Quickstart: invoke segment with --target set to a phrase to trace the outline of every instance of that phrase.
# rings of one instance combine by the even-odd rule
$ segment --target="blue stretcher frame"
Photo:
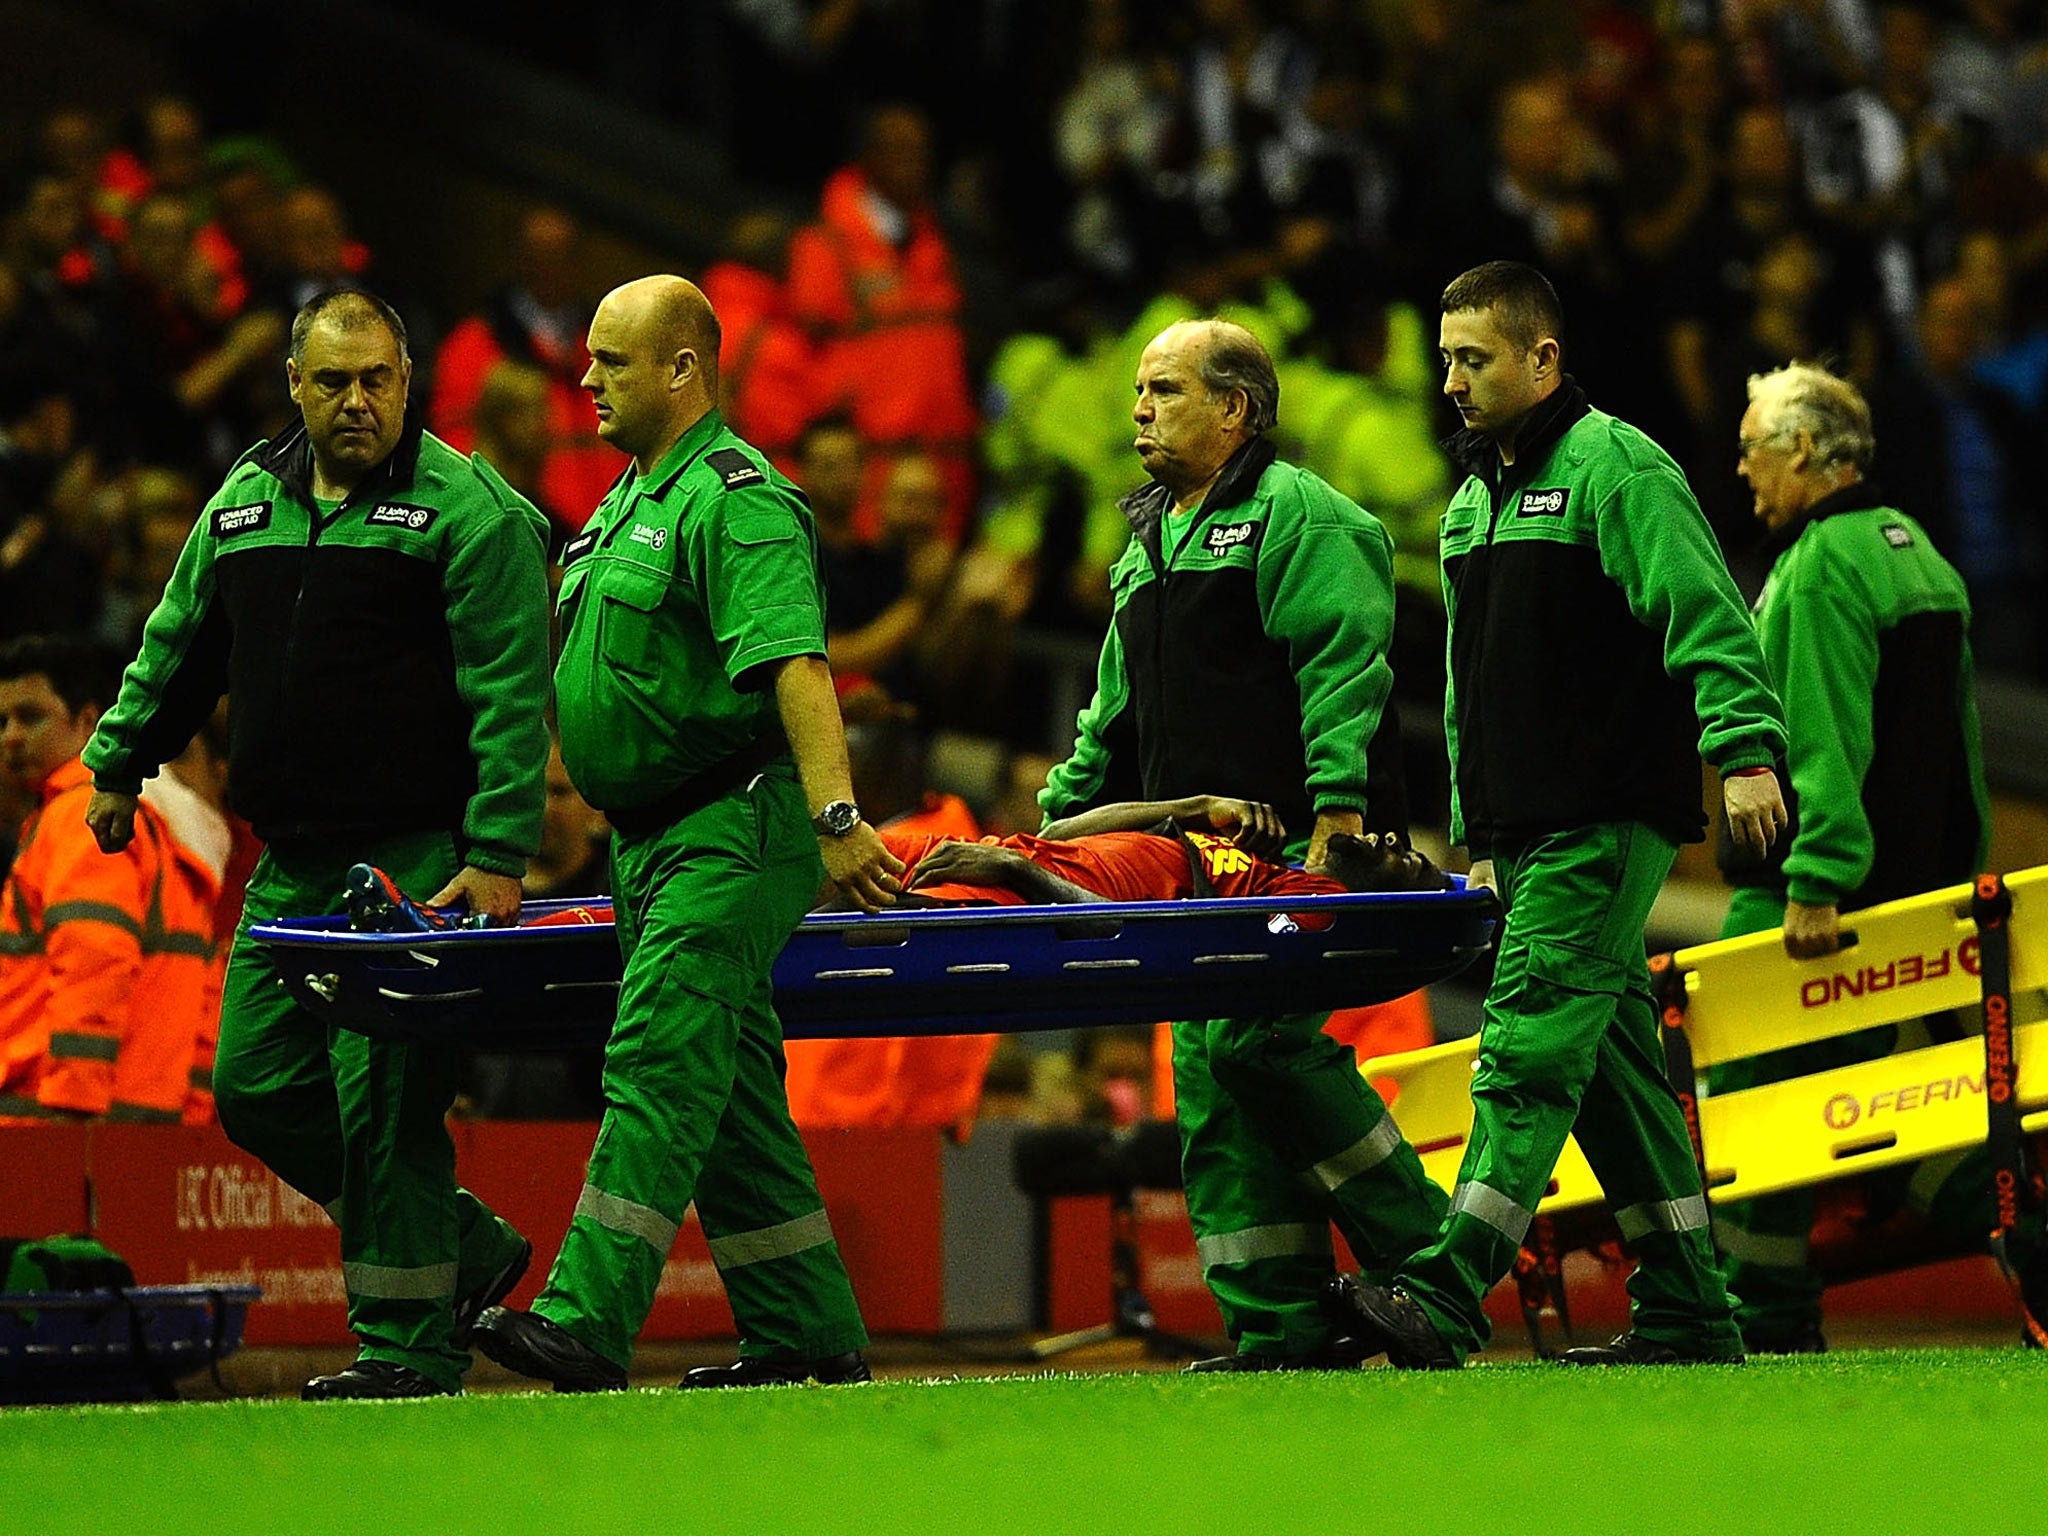
[[[1047,906],[986,906],[875,914],[813,914],[804,919],[774,966],[775,1005],[788,1039],[1006,1032],[1319,1011],[1389,1000],[1458,973],[1490,945],[1500,913],[1492,892],[1455,890]],[[439,1041],[500,1050],[547,1049],[602,1043],[611,1027],[622,967],[611,923],[413,933],[355,934],[342,916],[326,916],[254,925],[250,937],[272,951],[292,995],[318,1016],[351,1031],[389,1039]],[[527,904],[529,919],[593,902],[564,900]],[[1282,920],[1288,914],[1330,916],[1328,928],[1312,929]]]
[[[217,1364],[240,1350],[247,1310],[263,1293],[255,1286],[185,1284],[82,1291],[0,1293],[0,1405],[174,1399],[174,1379]]]

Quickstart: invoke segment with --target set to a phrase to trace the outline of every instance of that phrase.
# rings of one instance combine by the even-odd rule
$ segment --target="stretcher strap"
[[[1554,1318],[1566,1348],[1574,1342],[1561,1261],[1561,1252],[1552,1218],[1538,1215],[1532,1222],[1513,1269],[1523,1317],[1533,1353],[1540,1359],[1551,1358],[1556,1351],[1546,1348],[1544,1336],[1545,1318]]]
[[[1681,1108],[1699,1172],[1703,1191],[1706,1187],[1706,1162],[1698,1103],[1696,1070],[1687,1035],[1683,1027],[1688,996],[1685,984],[1685,971],[1676,964],[1674,954],[1664,953],[1650,957],[1649,964],[1653,994],[1659,1012],[1667,1075]]]
[[[1970,908],[1977,927],[1983,1009],[1988,1145],[1994,1225],[1989,1236],[1991,1251],[2018,1293],[2017,1275],[2008,1251],[2008,1239],[2019,1223],[2023,1197],[2027,1190],[2011,1003],[2010,894],[1999,874],[1991,871],[1976,878]],[[2036,1342],[2048,1345],[2044,1321],[2027,1312],[2022,1294],[2023,1325]]]

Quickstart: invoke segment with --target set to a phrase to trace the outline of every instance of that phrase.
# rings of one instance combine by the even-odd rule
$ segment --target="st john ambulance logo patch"
[[[1565,488],[1533,488],[1522,492],[1517,514],[1526,517],[1554,517],[1562,515],[1568,502],[1570,491]]]
[[[1246,522],[1214,527],[1207,534],[1205,544],[1211,554],[1220,554],[1232,548],[1249,543],[1253,537],[1257,525],[1253,522]]]
[[[365,519],[368,525],[402,527],[417,532],[424,532],[438,515],[438,509],[394,503],[378,505]]]
[[[216,509],[211,515],[211,531],[216,538],[226,539],[245,533],[269,527],[272,517],[272,502],[264,502]]]
[[[1901,524],[1888,524],[1883,527],[1882,535],[1889,546],[1895,549],[1904,549],[1912,546],[1914,542],[1911,531]]]

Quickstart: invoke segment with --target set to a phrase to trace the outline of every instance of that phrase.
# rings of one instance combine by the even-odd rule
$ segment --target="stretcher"
[[[1999,1071],[1989,1070],[1982,1021],[1986,976],[1972,887],[1965,884],[1844,915],[1845,945],[1836,955],[1803,961],[1786,956],[1778,930],[1693,947],[1654,961],[1674,1081],[1693,1129],[1710,1202],[1745,1200],[1985,1144]],[[2048,1129],[2048,866],[2014,874],[2001,882],[2011,898],[2007,1085],[2020,1136]],[[1475,1037],[1369,1061],[1362,1070],[1390,1083],[1397,1121],[1437,1183],[1452,1186],[1471,1127],[1470,1083],[1480,1044]],[[1903,1024],[1954,1010],[1972,1015],[1973,1034],[1787,1080],[1710,1097],[1699,1081],[1712,1066],[1887,1024]],[[1569,1142],[1538,1212],[1553,1217],[1600,1206],[1601,1190],[1577,1144]]]
[[[1051,906],[997,906],[805,917],[774,966],[775,1006],[790,1039],[1021,1031],[1322,1010],[1388,1000],[1458,973],[1490,945],[1500,909],[1491,892],[1456,890]],[[311,1011],[343,1028],[379,1037],[518,1049],[601,1043],[611,1027],[622,971],[615,930],[610,921],[424,933],[356,933],[337,915],[256,924],[250,937],[273,951],[291,994]],[[528,918],[608,910],[604,903],[529,903]]]
[[[167,1285],[84,1291],[0,1292],[0,1403],[108,1402],[176,1398],[175,1379],[214,1366],[240,1349],[247,1309],[262,1293],[254,1286]]]

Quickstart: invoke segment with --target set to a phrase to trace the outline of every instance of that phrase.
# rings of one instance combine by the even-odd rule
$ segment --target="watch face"
[[[855,806],[845,801],[836,801],[828,804],[814,820],[821,829],[834,836],[842,836],[850,832],[861,818]]]

